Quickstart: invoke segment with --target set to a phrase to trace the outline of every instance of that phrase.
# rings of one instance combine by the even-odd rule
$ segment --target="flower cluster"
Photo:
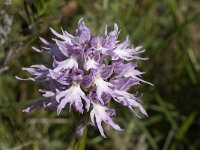
[[[44,108],[56,109],[58,116],[64,108],[68,108],[69,110],[73,109],[82,114],[90,113],[91,125],[97,126],[102,136],[106,137],[103,130],[102,125],[103,122],[117,130],[123,130],[113,121],[113,117],[116,116],[116,110],[108,106],[110,102],[114,101],[130,109],[134,114],[138,116],[134,109],[138,108],[144,115],[148,115],[140,103],[140,97],[135,94],[128,93],[127,90],[131,87],[140,84],[140,82],[148,83],[140,78],[143,73],[137,70],[136,71],[137,63],[132,61],[137,59],[142,60],[147,60],[136,55],[144,51],[141,46],[135,47],[130,47],[130,42],[128,37],[122,42],[118,41],[119,30],[117,24],[114,24],[114,31],[108,32],[106,25],[105,32],[103,36],[100,35],[92,36],[89,28],[84,23],[83,19],[80,19],[78,23],[78,27],[74,35],[72,35],[62,29],[62,34],[57,33],[55,30],[51,29],[52,33],[57,37],[52,39],[53,43],[41,38],[40,39],[44,45],[41,49],[34,47],[32,48],[37,52],[51,57],[52,59],[51,65],[48,62],[46,66],[42,64],[34,65],[28,68],[22,68],[32,74],[34,76],[27,79],[16,78],[22,80],[30,80],[43,83],[45,85],[45,89],[38,90],[43,93],[44,100],[38,102],[23,110],[25,112],[30,112],[35,109],[43,107]]]

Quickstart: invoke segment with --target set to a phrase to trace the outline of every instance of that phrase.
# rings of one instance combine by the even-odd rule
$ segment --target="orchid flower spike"
[[[138,85],[142,82],[152,85],[150,83],[141,79],[142,72],[136,69],[137,65],[136,60],[146,60],[146,58],[139,57],[138,54],[144,51],[141,46],[134,47],[130,46],[130,42],[128,37],[122,42],[118,41],[119,30],[118,25],[114,23],[114,30],[109,32],[106,26],[104,35],[91,35],[91,31],[85,24],[82,18],[78,21],[78,27],[74,35],[71,34],[63,30],[61,34],[51,28],[50,29],[55,37],[53,38],[51,42],[41,38],[40,39],[43,44],[44,45],[40,48],[33,47],[33,50],[37,52],[50,57],[52,62],[48,62],[49,66],[42,64],[33,65],[22,69],[29,72],[33,76],[26,79],[15,77],[20,80],[29,80],[42,83],[46,89],[40,89],[39,91],[43,93],[44,99],[24,109],[23,112],[30,112],[37,108],[56,109],[58,116],[65,109],[74,110],[81,114],[85,117],[88,112],[90,115],[90,121],[92,125],[98,128],[102,137],[106,137],[102,125],[104,123],[119,131],[123,130],[113,120],[117,113],[117,109],[111,108],[109,104],[115,102],[131,110],[131,112],[137,116],[139,116],[134,109],[138,109],[143,114],[147,116],[147,113],[141,104],[140,101],[141,96],[137,96],[136,94],[128,93],[127,90],[134,86]]]

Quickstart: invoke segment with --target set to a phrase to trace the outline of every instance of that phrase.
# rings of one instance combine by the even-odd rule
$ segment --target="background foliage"
[[[90,126],[86,149],[115,149],[124,150],[135,149],[139,150],[154,149],[173,150],[182,149],[193,150],[200,149],[200,117],[199,113],[200,107],[200,1],[196,0],[122,0],[124,1],[115,0],[12,0],[10,5],[5,4],[10,0],[0,0],[0,112],[0,149],[5,150],[27,150],[32,149],[36,150],[45,149],[72,149],[74,142],[74,129],[78,119],[67,111],[58,117],[55,112],[40,110],[27,114],[20,112],[24,107],[41,98],[41,96],[37,90],[41,85],[31,82],[25,82],[17,81],[14,77],[15,75],[26,76],[29,75],[21,70],[22,66],[29,66],[43,60],[47,59],[31,50],[32,45],[39,46],[38,35],[50,39],[52,38],[52,34],[50,34],[49,27],[53,27],[59,32],[61,27],[72,33],[74,32],[79,18],[84,16],[84,20],[94,33],[103,33],[103,27],[107,24],[111,26],[116,22],[121,29],[120,39],[124,39],[127,34],[135,45],[143,45],[146,50],[144,55],[150,58],[147,62],[140,62],[140,70],[147,72],[144,76],[145,80],[152,82],[155,86],[144,85],[131,89],[134,92],[143,92],[143,103],[146,107],[149,117],[141,119],[132,116],[130,112],[120,107],[118,111],[119,116],[116,121],[126,130],[123,132],[117,132],[112,129],[105,128],[109,139],[103,139],[99,134],[97,129]]]

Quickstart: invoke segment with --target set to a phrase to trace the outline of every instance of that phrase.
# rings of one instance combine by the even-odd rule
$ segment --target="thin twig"
[[[5,67],[0,68],[0,74],[1,74],[9,69],[9,67],[7,66],[3,66]]]
[[[168,135],[165,142],[162,150],[168,150],[169,147],[174,136],[176,128],[174,128],[172,127],[169,133],[168,134]]]

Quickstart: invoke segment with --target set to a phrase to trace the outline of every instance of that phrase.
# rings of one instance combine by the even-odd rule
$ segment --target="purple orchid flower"
[[[117,23],[114,26],[114,31],[109,32],[106,25],[104,36],[97,35],[93,37],[89,28],[85,24],[82,18],[78,21],[78,27],[74,36],[63,30],[61,34],[50,28],[55,37],[50,42],[40,37],[41,42],[45,45],[39,49],[33,46],[33,50],[37,52],[48,56],[52,58],[50,68],[42,64],[29,67],[24,69],[34,76],[27,79],[23,79],[18,77],[15,77],[20,80],[31,80],[37,82],[42,82],[47,89],[38,90],[43,93],[44,99],[24,109],[23,112],[30,112],[37,108],[56,109],[58,116],[64,108],[73,109],[84,116],[86,113],[90,113],[90,120],[92,125],[97,127],[103,137],[106,137],[101,123],[104,123],[119,131],[123,130],[112,120],[116,115],[116,109],[109,107],[109,103],[116,102],[130,109],[138,117],[140,116],[135,112],[135,108],[138,108],[142,114],[147,115],[146,111],[140,103],[141,96],[134,94],[128,93],[127,90],[132,87],[138,85],[142,82],[152,84],[141,79],[142,72],[136,69],[137,63],[132,61],[136,59],[142,60],[146,60],[146,58],[139,57],[138,54],[144,52],[141,46],[135,47],[130,47],[130,42],[128,38],[123,42],[118,41],[119,31]]]

